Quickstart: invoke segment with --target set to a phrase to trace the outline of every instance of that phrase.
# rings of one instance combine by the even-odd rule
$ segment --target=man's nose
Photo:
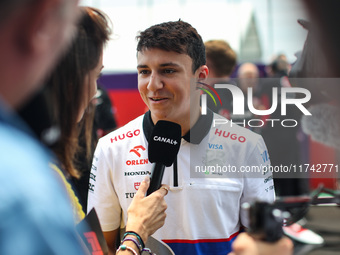
[[[162,88],[163,88],[164,85],[162,79],[161,81],[161,77],[158,74],[152,73],[150,76],[149,82],[147,87],[148,89],[148,90],[152,91],[156,91]]]

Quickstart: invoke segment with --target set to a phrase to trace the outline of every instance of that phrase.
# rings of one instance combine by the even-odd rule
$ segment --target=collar
[[[33,132],[26,123],[22,120],[18,114],[7,105],[6,104],[0,97],[0,122],[1,124],[5,124],[17,129],[24,133],[34,137],[34,133]]]
[[[207,109],[207,115],[201,115],[198,120],[195,124],[182,138],[188,142],[194,144],[199,144],[208,133],[210,129],[212,123],[213,117],[213,113],[211,110]],[[143,122],[143,129],[146,138],[148,142],[150,138],[151,137],[154,126],[154,124],[151,118],[151,112],[149,111],[144,115]]]

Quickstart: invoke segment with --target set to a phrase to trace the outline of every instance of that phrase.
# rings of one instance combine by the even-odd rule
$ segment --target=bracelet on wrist
[[[149,248],[143,248],[141,254],[145,251],[146,252],[150,255],[155,255],[157,254],[153,254]]]
[[[137,238],[143,249],[145,248],[145,245],[141,237],[140,236],[140,235],[133,231],[127,231],[127,233],[126,231],[123,237],[124,240],[126,236],[129,235],[135,236]]]
[[[124,242],[129,241],[133,242],[136,246],[137,247],[138,247],[140,253],[142,253],[143,249],[142,245],[141,245],[137,239],[132,237],[131,238],[125,237],[121,242],[121,246]]]
[[[124,245],[120,245],[116,252],[117,253],[120,251],[124,251],[126,250],[131,251],[134,255],[138,255],[138,253],[132,248],[128,246]]]

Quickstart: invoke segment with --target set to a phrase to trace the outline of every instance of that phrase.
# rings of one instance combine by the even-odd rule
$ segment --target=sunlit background
[[[297,19],[307,19],[304,9],[300,2],[296,0],[211,0],[207,1],[199,0],[126,0],[122,1],[110,0],[82,0],[81,5],[93,6],[101,9],[109,16],[113,23],[114,35],[112,39],[105,50],[104,63],[104,73],[123,73],[136,71],[136,42],[135,38],[139,31],[143,30],[152,25],[163,22],[181,19],[190,23],[198,30],[204,41],[212,39],[225,39],[238,54],[238,63],[250,61],[260,64],[268,64],[273,56],[281,53],[285,54],[292,64],[295,60],[294,54],[302,48],[307,32],[297,23]]]

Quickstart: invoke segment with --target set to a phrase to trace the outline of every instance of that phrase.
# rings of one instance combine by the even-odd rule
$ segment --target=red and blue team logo
[[[141,184],[141,182],[135,182],[134,185],[135,190],[138,190]]]
[[[214,96],[213,95],[209,90],[211,90],[215,95],[218,99],[222,107],[222,102],[220,97],[217,92],[214,88],[214,87],[211,86],[205,83],[197,81],[199,82],[196,82],[202,86],[197,86],[197,88],[201,90],[207,94],[211,97],[216,107],[217,105],[217,103]]]

